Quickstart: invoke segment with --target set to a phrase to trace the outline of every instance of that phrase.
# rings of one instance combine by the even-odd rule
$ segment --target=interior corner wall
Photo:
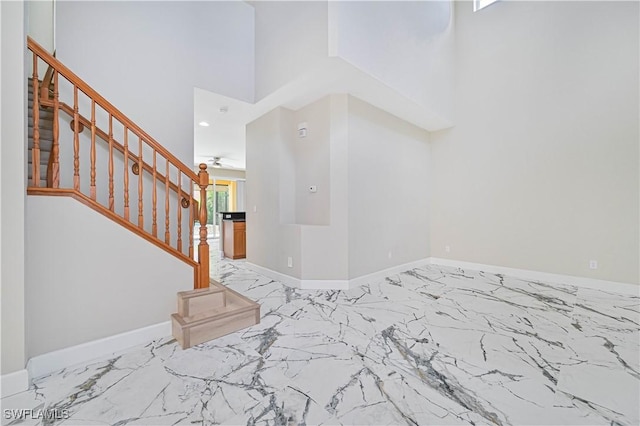
[[[285,130],[289,135],[291,143],[287,146],[293,151],[291,156],[295,170],[293,194],[295,209],[295,223],[303,225],[330,225],[331,189],[330,171],[331,167],[331,142],[330,137],[331,119],[331,98],[327,96],[294,112],[294,122]],[[306,123],[306,137],[299,137],[297,128],[301,123]],[[316,192],[310,192],[310,186],[316,186]]]
[[[294,112],[283,108],[278,108],[247,125],[247,170],[246,177],[247,231],[247,260],[252,263],[300,279],[347,280],[347,249],[346,208],[347,204],[346,169],[346,95],[332,95],[321,99]],[[308,138],[298,138],[297,125],[301,120],[308,124]],[[317,185],[318,192],[309,194],[309,184]],[[291,256],[293,267],[286,266]]]
[[[326,60],[328,53],[328,2],[324,1],[257,1],[252,3],[255,13],[255,100],[258,101],[283,86],[315,68],[321,61]]]
[[[432,256],[471,262],[621,282],[640,283],[639,168],[639,4],[635,2],[498,2],[474,14],[470,2],[455,2],[457,55],[456,124],[454,128],[432,134],[433,178],[435,182],[432,207]],[[589,269],[589,260],[598,260],[598,269]]]
[[[316,161],[320,162],[316,177],[320,178],[316,194],[308,193],[307,182],[298,183],[301,193],[296,194],[301,198],[301,202],[321,211],[326,218],[324,224],[301,224],[302,278],[306,280],[347,280],[349,269],[349,247],[348,214],[349,195],[348,190],[348,146],[347,95],[335,94],[326,97],[296,112],[297,119],[307,122],[309,126],[308,132],[310,136],[314,133],[316,137],[309,142],[319,144]],[[312,176],[307,174],[297,176],[298,180]],[[298,144],[305,144],[307,141],[296,138]],[[314,156],[309,156],[307,162],[314,161]],[[321,197],[313,199],[317,194]]]
[[[429,257],[429,218],[430,158],[427,132],[355,98],[342,94],[334,94],[321,99],[295,112],[279,108],[247,125],[247,258],[249,262],[298,279],[313,281],[344,281]],[[295,208],[309,200],[295,200],[302,195],[295,190],[299,187],[307,196],[309,182],[295,167],[308,167],[311,161],[321,162],[320,178],[328,177],[329,185],[318,184],[318,192],[310,195],[325,195],[317,209],[327,208],[328,220],[325,225],[282,221],[295,218]],[[300,121],[308,123],[309,140],[297,137],[297,125]],[[317,144],[321,152],[306,157],[308,146],[300,150],[300,144]],[[293,269],[286,266],[287,256],[293,259]]]
[[[55,5],[53,0],[30,0],[26,2],[28,14],[28,35],[32,38],[45,49],[50,52],[54,51],[54,9]],[[42,71],[39,75],[45,75]],[[45,65],[44,71],[47,70]]]
[[[355,278],[385,269],[430,257],[430,170],[431,164],[429,136],[426,131],[353,97],[348,98],[348,186],[349,278]]]
[[[452,101],[454,62],[453,1],[337,1],[329,3],[329,43],[332,56],[337,56],[374,77],[404,96],[438,113],[442,117],[452,121],[453,107]]]
[[[1,1],[0,6],[0,88],[1,95],[0,116],[0,191],[2,195],[0,203],[0,271],[1,293],[1,375],[17,372],[25,368],[26,359],[25,340],[25,243],[26,133],[26,118],[25,20],[24,2]]]
[[[197,87],[249,102],[253,102],[254,84],[254,9],[245,2],[123,2],[97,1],[93,2],[58,1],[56,5],[56,31],[57,57],[78,75],[177,157],[186,164],[193,163],[193,88]]]
[[[292,189],[293,164],[284,154],[289,151],[284,149],[285,139],[293,122],[293,112],[284,108],[277,108],[246,125],[246,227],[247,261],[259,266],[297,278],[301,277],[300,227],[282,220],[282,210],[293,205]],[[292,257],[293,267],[289,268],[287,264],[287,257]]]
[[[26,273],[27,353],[29,358],[56,350],[168,321],[175,310],[175,296],[177,292],[191,289],[193,285],[193,267],[185,263],[79,202],[69,197],[30,196],[27,201],[27,217],[29,225],[26,234],[30,263],[38,266],[29,268]]]

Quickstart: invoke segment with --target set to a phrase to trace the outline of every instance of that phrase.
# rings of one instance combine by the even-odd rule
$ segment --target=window
[[[499,0],[473,0],[473,8],[474,12],[478,11],[494,3]]]

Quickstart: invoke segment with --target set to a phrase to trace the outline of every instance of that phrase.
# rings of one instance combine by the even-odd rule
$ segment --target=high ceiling
[[[194,137],[195,141],[194,154],[195,164],[211,162],[213,157],[219,157],[223,168],[245,170],[245,125],[254,106],[255,105],[201,89],[195,89],[194,98]],[[206,127],[200,125],[202,121],[210,125]]]
[[[329,58],[320,66],[255,103],[249,103],[200,89],[195,89],[194,104],[195,147],[194,151],[195,163],[206,162],[214,157],[220,157],[224,168],[245,170],[245,125],[277,107],[282,107],[297,110],[331,93],[347,93],[426,130],[433,131],[449,127],[451,123],[424,105],[399,93],[374,77],[338,58]],[[206,127],[198,125],[203,120],[210,125]]]
[[[217,156],[223,168],[245,170],[245,125],[275,108],[280,107],[296,110],[332,93],[347,93],[426,130],[433,131],[451,126],[451,102],[453,43],[449,29],[451,22],[451,4],[447,2],[331,2],[331,16],[327,15],[327,4],[302,5],[296,2],[250,2],[255,9],[255,74],[252,87],[255,104],[201,89],[194,90],[195,163],[210,162]],[[208,123],[207,127],[199,126],[200,122]]]

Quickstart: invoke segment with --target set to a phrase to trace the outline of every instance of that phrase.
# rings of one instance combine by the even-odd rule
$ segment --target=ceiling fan
[[[209,159],[207,162],[208,165],[214,168],[234,168],[232,165],[222,162],[221,163],[222,157],[217,156]]]

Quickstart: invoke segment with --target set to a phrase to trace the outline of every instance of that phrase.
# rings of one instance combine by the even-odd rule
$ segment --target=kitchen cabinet
[[[223,233],[222,237],[223,241],[223,251],[225,257],[233,259],[240,259],[246,257],[246,222],[243,220],[223,220]]]

